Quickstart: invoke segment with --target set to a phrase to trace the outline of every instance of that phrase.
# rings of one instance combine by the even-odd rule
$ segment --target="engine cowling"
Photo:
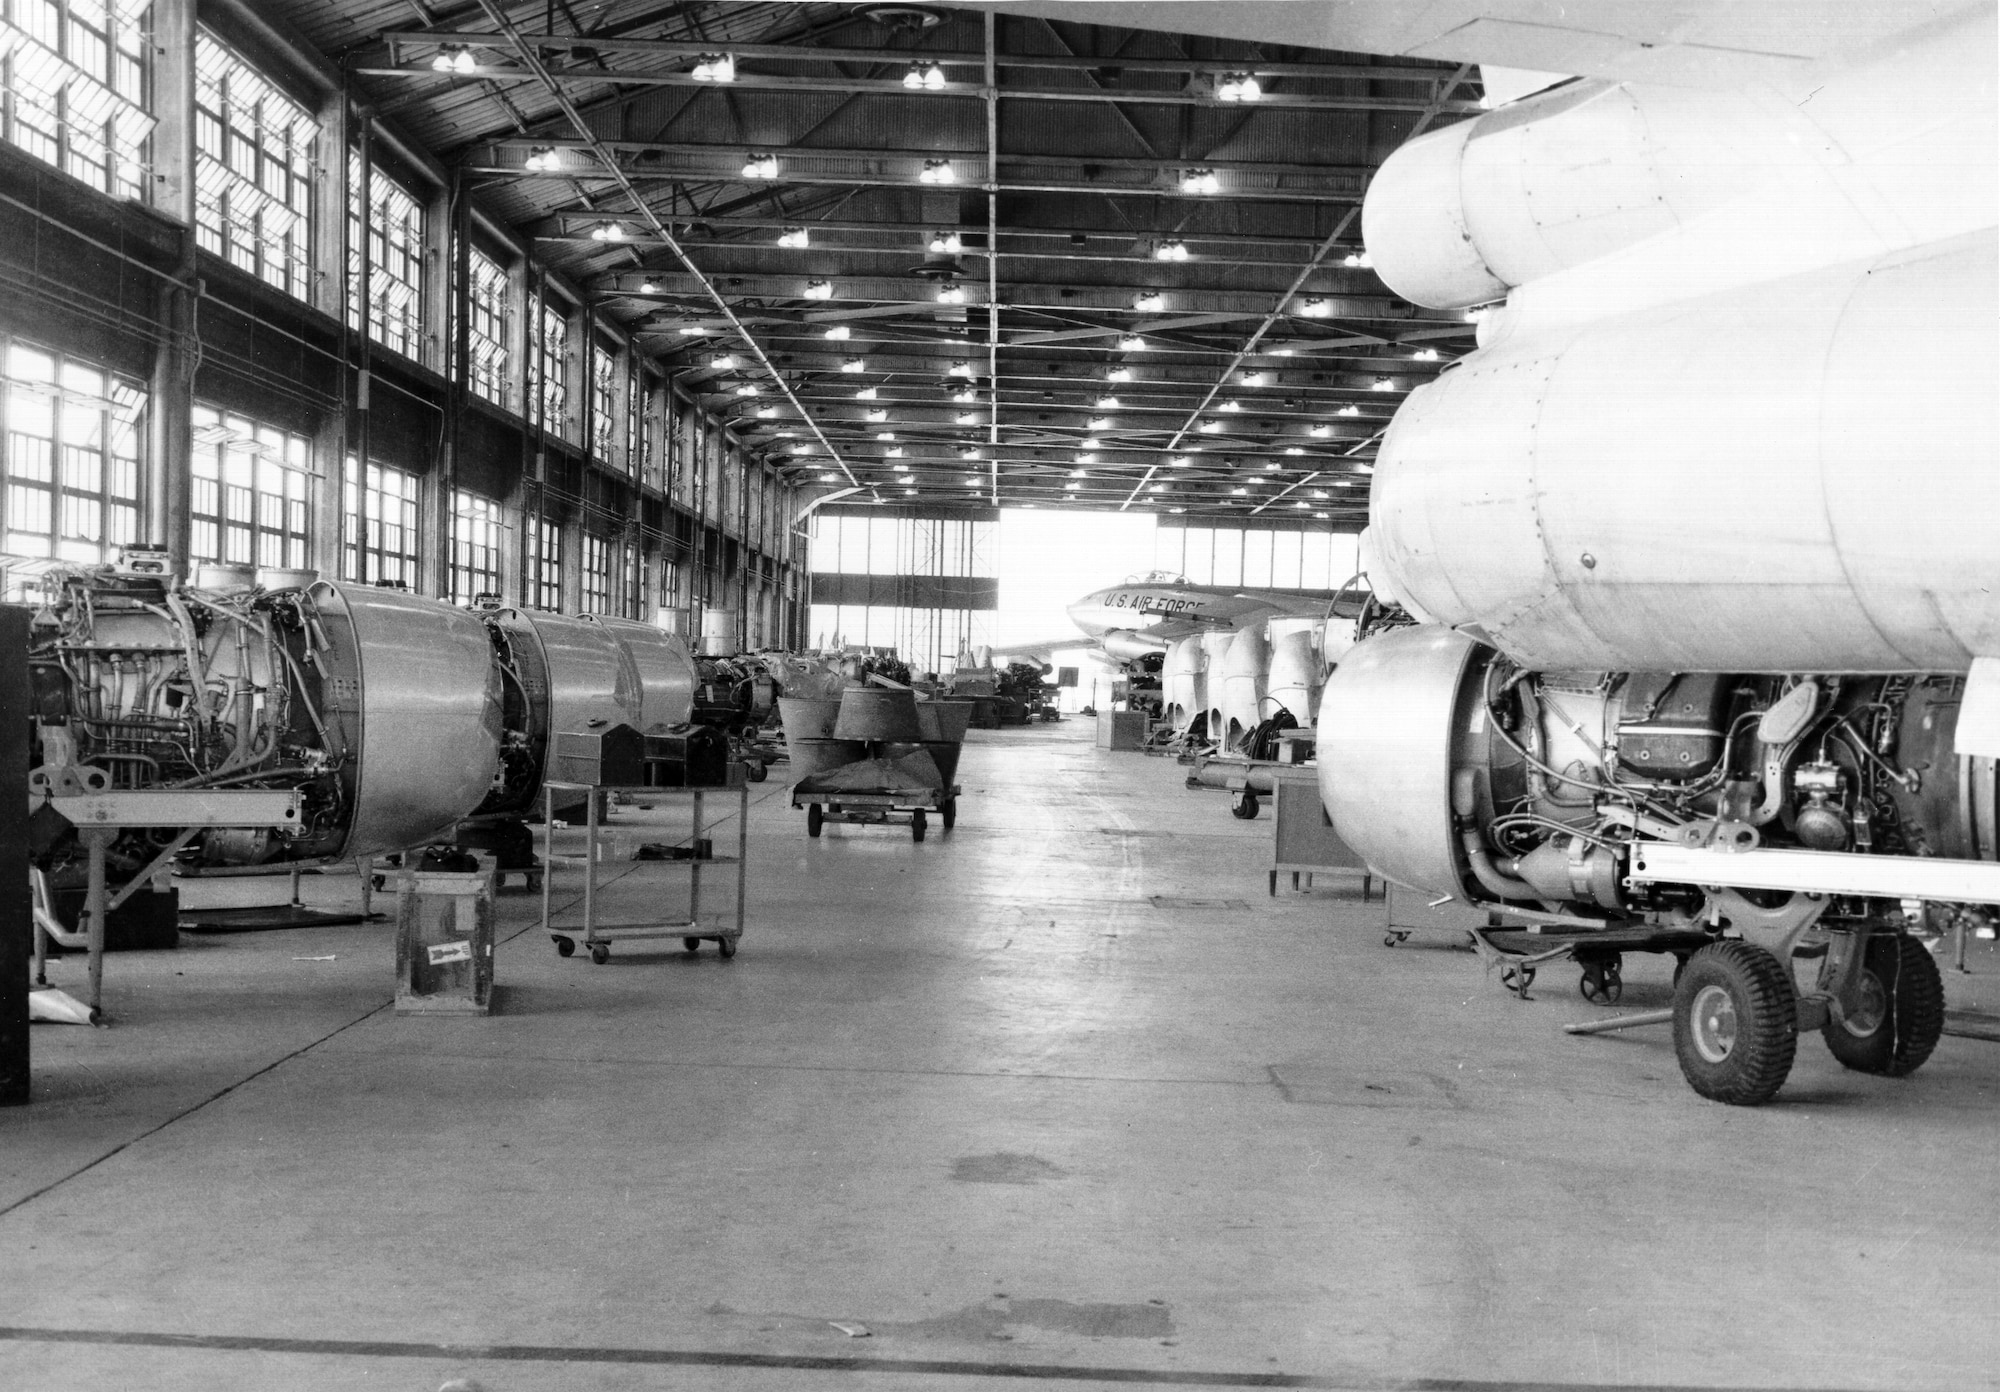
[[[1649,843],[1992,861],[2000,849],[2000,806],[1993,759],[1956,755],[1951,746],[1965,680],[1957,674],[1901,675],[1528,671],[1459,631],[1425,624],[1382,633],[1355,646],[1328,680],[1317,725],[1322,798],[1340,835],[1383,876],[1412,888],[1477,901],[1665,922],[1694,920],[1706,901],[1702,886],[1633,882],[1629,858]]]

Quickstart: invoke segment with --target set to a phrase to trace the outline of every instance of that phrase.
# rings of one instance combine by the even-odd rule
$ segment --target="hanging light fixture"
[[[960,425],[974,425],[979,423],[978,413],[968,411],[956,413],[955,422]],[[972,393],[967,392],[954,395],[954,401],[968,401],[974,398]]]
[[[652,280],[648,278],[642,281],[639,293],[646,295],[652,295],[659,293],[659,286]]]
[[[692,70],[691,75],[695,81],[723,84],[732,83],[736,80],[735,60],[732,54],[724,53],[701,54]]]
[[[550,172],[558,168],[558,155],[552,147],[538,147],[531,150],[524,161],[524,169],[529,172]]]
[[[1134,309],[1143,312],[1159,311],[1164,306],[1164,297],[1159,291],[1144,291],[1136,296],[1133,303]]]
[[[843,341],[851,338],[851,327],[844,325],[835,325],[825,330],[823,336],[826,340],[835,341]]]
[[[1114,382],[1126,382],[1131,380],[1132,374],[1130,369],[1122,365],[1111,367],[1107,372],[1107,380]]]
[[[775,154],[750,154],[741,170],[742,177],[748,180],[760,180],[775,179],[778,174],[778,162]]]
[[[1120,399],[1116,396],[1108,393],[1098,397],[1095,402],[1097,408],[1103,410],[1114,410],[1119,408],[1121,404]]]
[[[760,387],[754,383],[745,382],[740,384],[734,389],[737,396],[742,397],[753,397],[760,394]]]
[[[1376,377],[1371,385],[1371,390],[1379,392],[1387,392],[1395,390],[1395,385],[1392,379],[1387,377]]]
[[[1437,349],[1433,347],[1424,347],[1412,353],[1410,358],[1414,361],[1425,362],[1434,362],[1440,360],[1440,355]]]
[[[935,293],[936,302],[947,304],[962,304],[966,302],[966,291],[962,285],[954,281],[941,286]]]
[[[1161,261],[1174,262],[1186,262],[1189,258],[1189,251],[1184,241],[1176,239],[1157,242],[1154,248],[1154,258]]]
[[[1146,350],[1147,345],[1142,336],[1134,333],[1121,334],[1117,341],[1118,350],[1129,352]]]
[[[957,232],[940,231],[932,234],[927,244],[928,251],[933,254],[944,255],[955,255],[961,252],[963,246],[962,239]]]
[[[887,421],[888,415],[886,408],[872,408],[865,413],[865,418],[872,423],[882,423]]]
[[[719,371],[727,371],[732,369],[737,365],[737,360],[733,353],[725,351],[716,354],[711,358],[709,366],[713,369]]]
[[[920,182],[927,184],[949,184],[956,182],[956,174],[949,160],[943,159],[926,159],[919,175]]]
[[[803,293],[804,298],[816,300],[829,300],[833,294],[833,287],[829,281],[823,280],[813,280],[808,283]]]
[[[1228,72],[1220,75],[1216,81],[1215,92],[1217,100],[1224,102],[1257,102],[1263,96],[1261,85],[1253,74],[1246,72]]]
[[[1198,195],[1213,195],[1220,191],[1220,182],[1214,170],[1209,168],[1191,168],[1182,173],[1179,183],[1180,191],[1185,194]]]
[[[809,246],[810,238],[808,230],[801,226],[787,226],[782,229],[776,241],[778,247],[788,249],[803,249]]]
[[[969,378],[973,376],[973,370],[969,362],[964,360],[955,360],[948,370],[948,375]]]
[[[1340,408],[1337,414],[1344,417],[1357,417],[1361,415],[1358,405],[1350,404]]]
[[[1331,312],[1331,306],[1324,297],[1314,296],[1303,300],[1297,312],[1304,317],[1327,317]]]
[[[856,391],[854,395],[856,400],[873,400],[877,398],[878,388],[872,385]]]
[[[858,357],[844,359],[839,370],[844,373],[858,373],[865,370],[865,359]]]
[[[936,62],[927,63],[917,61],[911,63],[903,77],[902,84],[905,88],[913,90],[940,91],[946,86],[947,78],[943,68]]]
[[[1368,252],[1364,249],[1360,251],[1348,253],[1343,257],[1342,264],[1348,268],[1372,268],[1372,259]]]

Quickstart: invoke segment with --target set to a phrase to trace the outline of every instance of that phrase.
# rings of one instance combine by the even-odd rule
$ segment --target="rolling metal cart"
[[[831,790],[817,791],[795,785],[791,797],[791,807],[807,809],[807,835],[818,838],[826,821],[871,824],[908,824],[913,842],[924,841],[930,812],[936,812],[946,831],[955,826],[957,798],[962,789],[956,784],[936,789]]]
[[[551,781],[544,785],[544,812],[547,841],[544,857],[541,928],[549,934],[560,956],[569,957],[581,945],[597,965],[608,961],[612,943],[679,938],[688,952],[697,952],[703,941],[715,941],[722,958],[733,958],[744,930],[747,862],[747,818],[749,799],[747,783],[731,789],[635,787],[615,788]],[[691,800],[692,816],[687,857],[633,862],[663,869],[686,869],[690,879],[685,917],[605,924],[597,921],[598,867],[604,863],[605,827],[600,820],[601,794],[623,793],[655,802]],[[704,856],[704,794],[733,792],[738,800],[735,856]],[[559,791],[567,795],[582,794],[586,809],[582,855],[556,853],[557,834],[553,813]],[[581,925],[556,924],[552,911],[553,887],[558,867],[581,867],[584,880]],[[702,916],[703,870],[734,864],[736,894],[733,914]],[[573,796],[561,799],[566,806]]]

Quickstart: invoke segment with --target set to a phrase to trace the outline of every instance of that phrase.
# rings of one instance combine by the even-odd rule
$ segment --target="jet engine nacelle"
[[[1165,641],[1143,632],[1132,630],[1112,630],[1103,634],[1099,640],[1101,646],[1108,655],[1121,661],[1136,661],[1152,655],[1164,653],[1169,645]]]
[[[478,805],[494,781],[500,732],[500,684],[485,626],[475,614],[404,593],[331,582],[278,590],[207,590],[169,584],[159,577],[90,572],[57,576],[37,617],[29,655],[37,718],[35,786],[53,789],[298,788],[303,798],[301,826],[283,839],[264,832],[211,833],[202,849],[211,862],[330,861],[397,850],[436,838]]]
[[[1994,759],[1957,757],[1952,742],[1965,680],[1957,674],[1879,676],[1527,671],[1459,631],[1428,625],[1390,631],[1356,645],[1328,680],[1317,726],[1322,799],[1339,833],[1368,864],[1398,884],[1477,902],[1523,904],[1575,914],[1689,924],[1712,922],[1720,903],[1700,885],[1635,880],[1634,861],[1650,845],[1833,852],[1819,863],[1878,855],[1992,862],[2000,848]],[[1927,898],[1920,879],[1896,888],[1901,861],[1875,897]]]

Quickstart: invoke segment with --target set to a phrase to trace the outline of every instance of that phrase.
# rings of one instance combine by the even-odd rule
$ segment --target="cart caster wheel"
[[[1259,813],[1260,803],[1256,795],[1248,790],[1236,795],[1231,804],[1232,816],[1246,821],[1256,819]]]
[[[911,821],[911,834],[913,842],[922,842],[925,838],[927,827],[927,820],[925,812],[920,809],[913,813]]]
[[[1519,995],[1524,999],[1536,976],[1536,967],[1505,965],[1501,967],[1500,978],[1503,988]]]
[[[1409,932],[1391,930],[1385,934],[1383,941],[1385,947],[1393,948],[1405,941],[1410,937]]]
[[[601,945],[595,945],[590,950],[590,955],[594,964],[602,965],[608,962],[610,955],[608,947]]]
[[[542,878],[539,874],[525,876],[526,891],[532,893],[537,892],[541,889]]]
[[[560,936],[552,936],[559,957],[567,958],[574,955],[576,948],[575,942],[571,938]]]
[[[810,838],[817,838],[821,836],[824,823],[824,813],[822,805],[817,803],[812,803],[807,806],[807,831]]]
[[[371,882],[373,890],[379,892],[385,889],[386,883],[386,876],[380,874],[371,876]]]
[[[702,940],[697,937],[683,937],[683,944],[685,951],[691,954],[698,953]]]
[[[1584,966],[1578,989],[1583,998],[1590,1003],[1607,1006],[1616,1004],[1622,998],[1622,977],[1619,965],[1614,960],[1601,963],[1591,963]]]
[[[717,945],[720,956],[725,960],[731,959],[736,955],[737,945],[734,939],[727,938],[717,939]]]
[[[940,816],[944,830],[949,830],[955,825],[956,815],[956,800],[954,796],[946,801],[940,806]]]

